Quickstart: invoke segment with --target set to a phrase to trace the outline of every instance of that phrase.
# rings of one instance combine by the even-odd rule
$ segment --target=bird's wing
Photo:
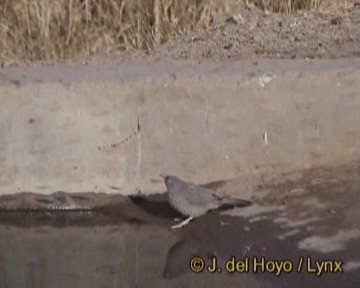
[[[192,184],[190,185],[189,186],[188,195],[186,196],[191,197],[191,201],[195,204],[204,204],[208,205],[212,207],[217,207],[221,202],[222,198],[215,194],[214,191],[198,186]]]

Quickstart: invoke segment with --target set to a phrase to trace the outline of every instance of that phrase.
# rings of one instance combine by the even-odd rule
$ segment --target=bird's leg
[[[193,220],[193,217],[189,216],[191,217],[189,217],[181,222],[181,223],[171,226],[172,229],[175,229],[180,228],[186,225],[192,220]]]

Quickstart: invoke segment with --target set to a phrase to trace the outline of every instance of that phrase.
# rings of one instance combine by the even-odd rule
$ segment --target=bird
[[[212,190],[190,183],[188,183],[175,176],[169,175],[160,175],[164,180],[168,193],[168,200],[171,207],[187,218],[180,223],[171,227],[174,229],[183,227],[195,218],[204,215],[209,211],[221,208],[228,208],[248,206],[252,204],[250,201],[245,200],[221,197]]]

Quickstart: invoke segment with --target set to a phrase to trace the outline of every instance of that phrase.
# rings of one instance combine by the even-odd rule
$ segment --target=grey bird
[[[189,223],[194,218],[199,217],[207,213],[208,211],[223,208],[241,207],[253,204],[249,201],[239,199],[225,198],[220,197],[213,191],[184,181],[175,176],[166,175],[166,176],[161,175],[164,179],[167,188],[169,204],[170,204],[172,208],[188,218],[179,224],[171,227],[174,228],[179,228]]]

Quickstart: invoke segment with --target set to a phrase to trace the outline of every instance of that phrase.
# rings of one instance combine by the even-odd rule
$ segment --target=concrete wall
[[[360,151],[360,59],[326,61],[275,61],[265,60],[256,62],[206,63],[161,61],[148,63],[125,63],[117,65],[110,64],[69,67],[14,67],[0,70],[0,194],[28,191],[47,194],[55,191],[78,192],[90,191],[129,194],[139,189],[149,192],[165,190],[159,174],[175,174],[194,182],[208,182],[260,171],[282,171],[326,164],[332,165],[359,159]]]

